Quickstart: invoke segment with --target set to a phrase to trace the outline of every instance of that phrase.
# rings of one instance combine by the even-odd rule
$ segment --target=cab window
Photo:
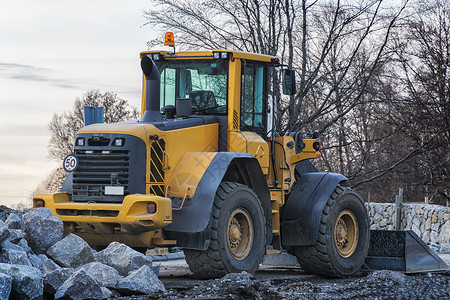
[[[181,60],[179,61],[158,61],[157,66],[161,75],[161,107],[168,105],[175,105],[175,99],[180,98],[191,98],[194,114],[215,114],[224,115],[227,111],[228,62],[221,60]]]
[[[241,130],[248,130],[263,134],[264,134],[266,130],[265,126],[266,122],[266,117],[264,113],[266,109],[265,97],[266,93],[265,88],[266,72],[266,68],[262,65],[250,62],[243,62],[242,66],[241,87]]]

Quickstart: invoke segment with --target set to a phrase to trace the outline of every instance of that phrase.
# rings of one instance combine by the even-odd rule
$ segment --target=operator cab
[[[161,108],[165,107],[169,105],[176,106],[176,99],[183,99],[190,98],[192,105],[192,113],[195,115],[227,115],[227,102],[228,62],[224,60],[198,60],[200,59],[184,60],[158,61],[155,62],[161,75],[160,98]]]

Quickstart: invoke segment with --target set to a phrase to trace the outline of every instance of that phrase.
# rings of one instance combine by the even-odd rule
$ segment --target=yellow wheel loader
[[[136,248],[168,247],[175,246],[183,248],[187,262],[194,275],[203,278],[219,277],[232,272],[255,272],[266,254],[275,254],[285,250],[297,257],[301,267],[308,272],[330,277],[346,276],[357,272],[364,263],[369,247],[369,226],[367,213],[362,197],[348,187],[347,179],[343,175],[317,172],[309,160],[320,157],[320,143],[316,134],[306,138],[296,131],[281,137],[275,127],[276,103],[274,78],[282,71],[284,94],[295,94],[294,72],[282,66],[276,57],[228,50],[214,50],[199,52],[144,51],[140,53],[143,77],[142,115],[140,120],[108,124],[95,124],[84,127],[77,134],[73,153],[64,160],[64,167],[69,174],[60,193],[34,195],[34,207],[47,207],[63,221],[65,230],[77,234],[93,246],[106,246],[115,240]]]

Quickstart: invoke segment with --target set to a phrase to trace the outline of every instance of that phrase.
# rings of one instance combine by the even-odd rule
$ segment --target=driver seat
[[[189,97],[192,101],[192,106],[194,107],[203,109],[204,108],[210,108],[217,107],[217,104],[213,91],[206,91],[200,90],[202,91],[192,91],[189,95]]]

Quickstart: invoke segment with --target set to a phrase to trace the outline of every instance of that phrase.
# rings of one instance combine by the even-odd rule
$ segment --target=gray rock
[[[416,215],[420,216],[423,215],[424,211],[423,210],[420,206],[416,206],[415,211]]]
[[[436,242],[440,244],[450,244],[450,221],[446,221],[441,227],[438,235],[436,238]]]
[[[103,263],[104,261],[104,250],[103,250],[96,252],[94,255],[94,257],[95,261]]]
[[[8,227],[10,229],[21,229],[22,218],[18,215],[14,213],[11,213],[7,219],[6,219],[5,223]]]
[[[444,213],[443,221],[445,222],[449,220],[450,220],[450,213]]]
[[[101,287],[96,280],[89,275],[83,270],[81,269],[68,278],[60,287],[57,291],[55,295],[55,299],[62,299],[60,298],[69,299],[103,299],[103,293]]]
[[[61,269],[61,267],[52,260],[47,257],[46,255],[42,254],[40,254],[39,257],[41,260],[42,261],[40,269],[42,274],[46,274],[55,270]]]
[[[103,257],[103,262],[108,265],[114,268],[118,271],[121,276],[127,276],[129,272],[138,269],[144,265],[151,266],[152,262],[151,258],[147,257],[143,254],[134,250],[127,246],[123,244],[117,242],[113,242],[104,250]]]
[[[423,233],[422,240],[426,243],[428,243],[430,240],[430,231],[426,231]]]
[[[102,294],[102,299],[111,299],[113,294],[112,294],[111,290],[110,290],[107,288],[102,286],[101,288]]]
[[[62,268],[50,272],[44,275],[43,278],[44,286],[44,290],[45,292],[53,295],[63,284],[63,283],[73,275],[75,271],[73,268]]]
[[[88,244],[81,238],[73,234],[70,234],[52,246],[48,249],[47,254],[59,264],[64,267],[75,268],[87,263],[94,261],[94,257],[92,253],[92,250]]]
[[[418,227],[416,228],[420,228],[420,222],[418,218],[414,218],[416,219],[413,219],[413,226]]]
[[[30,252],[31,253],[27,253],[28,258],[32,266],[38,269],[40,269],[42,264],[42,262],[41,258],[37,255]]]
[[[440,245],[439,252],[441,254],[450,254],[450,244],[443,244],[445,245]]]
[[[382,219],[382,216],[380,214],[376,214],[372,222],[374,224],[378,225]]]
[[[61,220],[53,215],[49,208],[41,207],[43,208],[37,208],[23,215],[22,220],[22,230],[26,233],[26,238],[32,250],[37,254],[45,253],[50,247],[62,239],[63,233],[63,224]]]
[[[21,249],[20,250],[8,248],[3,248],[0,255],[0,260],[2,263],[6,263],[20,265],[24,265],[31,266],[31,262],[29,260],[26,252]]]
[[[380,204],[376,206],[375,205],[375,210],[377,214],[382,214],[383,210],[383,206]]]
[[[420,232],[419,228],[417,227],[413,224],[411,229],[419,236],[421,235]]]
[[[6,224],[2,221],[0,219],[0,244],[2,243],[9,237],[10,233],[9,229]]]
[[[149,266],[144,266],[139,269],[132,272],[126,277],[119,282],[117,288],[121,293],[126,294],[142,294],[151,295],[157,292],[162,291],[166,291],[163,284],[161,282],[157,277]]]
[[[386,212],[388,216],[392,215],[393,211],[393,206],[389,206],[386,208]]]
[[[427,218],[425,225],[425,230],[430,230],[431,228],[431,224],[432,220],[431,218]]]
[[[413,221],[412,216],[409,212],[406,217],[407,222],[407,226],[408,224],[410,228],[412,224],[412,219]]]
[[[430,249],[437,253],[439,253],[440,247],[439,245],[432,243],[429,242],[428,245]]]
[[[380,221],[379,226],[384,228],[385,227],[387,226],[388,222],[389,221],[385,218],[384,218]]]
[[[12,243],[17,244],[21,239],[25,238],[25,233],[20,229],[9,229],[9,236],[6,240],[10,241]]]
[[[420,232],[423,233],[425,230],[425,223],[427,222],[423,221],[425,222],[421,222],[420,228]]]
[[[43,295],[43,280],[40,271],[34,267],[22,265],[15,265],[0,263],[0,273],[4,273],[12,278],[12,288],[11,295],[12,299],[40,299]]]
[[[2,250],[5,249],[10,249],[20,251],[24,251],[24,249],[20,246],[16,244],[12,243],[8,240],[4,241],[1,245]]]
[[[433,223],[431,226],[431,230],[434,231],[439,232],[439,226],[440,228],[439,223]]]
[[[432,242],[436,243],[438,240],[438,233],[435,231],[431,231],[430,238],[430,242]]]
[[[0,262],[5,263],[15,264],[26,265],[30,265],[31,267],[31,263],[30,263],[26,252],[23,248],[18,245],[14,244],[7,240],[2,243],[1,247],[0,258]]]
[[[16,244],[19,246],[27,253],[31,252],[31,248],[30,248],[26,239],[22,239]]]
[[[81,267],[82,271],[83,270],[93,278],[95,278],[101,287],[115,288],[120,279],[122,279],[117,270],[110,266],[104,264],[100,262],[92,262]]]
[[[0,300],[8,300],[11,292],[12,286],[12,277],[9,276],[3,273],[0,273]]]

